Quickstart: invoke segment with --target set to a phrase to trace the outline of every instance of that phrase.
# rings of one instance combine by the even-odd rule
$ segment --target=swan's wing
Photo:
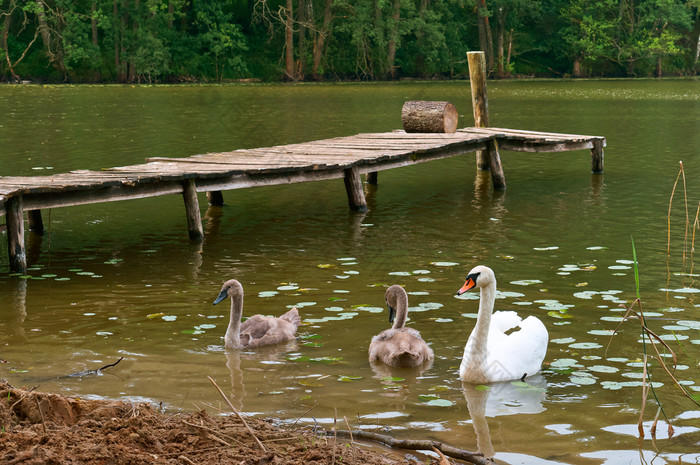
[[[542,362],[546,354],[548,339],[548,333],[543,323],[534,316],[530,316],[521,322],[518,329],[509,334],[489,331],[487,365],[495,371],[502,372],[513,377],[498,380],[519,378],[524,375],[533,375],[540,371]],[[502,313],[512,313],[510,312],[498,312]]]
[[[273,344],[284,341],[293,339],[296,331],[296,327],[286,319],[267,317],[260,315],[254,315],[241,324],[240,332],[241,344],[247,347],[255,347]]]
[[[288,321],[292,324],[295,328],[298,327],[301,322],[301,319],[299,315],[298,311],[296,307],[294,307],[287,312],[279,317],[280,319]]]
[[[374,361],[378,360],[392,366],[402,366],[407,367],[419,365],[434,358],[432,349],[428,346],[415,329],[409,328],[401,328],[399,329],[389,329],[373,337],[369,350],[369,355],[370,361]]]
[[[243,343],[244,333],[250,340],[262,338],[271,328],[272,318],[257,314],[252,316],[245,321],[241,323],[240,330],[241,338]]]
[[[492,314],[489,330],[490,332],[495,331],[503,333],[520,325],[522,321],[521,317],[514,311],[497,311]]]

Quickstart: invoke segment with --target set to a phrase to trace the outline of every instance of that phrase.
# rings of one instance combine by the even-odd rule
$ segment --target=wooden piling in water
[[[27,265],[24,236],[24,220],[22,202],[22,196],[15,196],[7,200],[6,205],[6,221],[8,241],[8,250],[10,270],[13,272],[26,272]]]
[[[223,195],[221,191],[208,191],[207,194],[209,205],[216,206],[223,206],[224,202]]]
[[[470,77],[470,84],[475,127],[485,128],[490,126],[487,92],[486,88],[487,86],[486,62],[484,52],[479,51],[477,52],[467,52]],[[505,178],[500,159],[497,142],[493,139],[488,145],[487,150],[477,150],[476,154],[477,168],[484,170],[491,170],[494,189],[503,191],[506,187]]]
[[[600,139],[592,141],[593,145],[591,149],[591,167],[592,173],[596,174],[603,173],[604,159],[604,140]]]
[[[183,193],[182,193],[185,205],[187,220],[189,237],[193,240],[200,240],[204,237],[200,211],[194,179],[189,179],[183,182]]]
[[[361,176],[357,167],[353,167],[344,170],[344,180],[350,208],[355,211],[363,212],[367,211],[367,205],[361,180]]]
[[[479,51],[477,52],[467,52],[468,65],[469,69],[471,95],[475,127],[489,127],[489,115],[487,94],[486,87],[486,65],[484,52]],[[477,166],[479,169],[488,170],[490,165],[487,159],[485,151],[476,150]]]
[[[40,235],[44,235],[44,228],[41,210],[27,210],[28,223],[29,229],[34,233]]]

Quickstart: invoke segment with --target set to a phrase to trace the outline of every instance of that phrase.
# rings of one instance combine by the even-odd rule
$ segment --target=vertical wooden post
[[[26,253],[24,242],[24,222],[21,196],[15,196],[8,199],[6,203],[6,221],[8,241],[8,250],[10,270],[13,272],[25,272],[27,267]]]
[[[29,210],[27,213],[29,229],[36,234],[40,235],[44,235],[44,227],[41,212],[41,210]]]
[[[486,85],[486,66],[485,53],[481,51],[476,52],[467,52],[468,63],[469,67],[471,94],[475,127],[489,127],[489,115]],[[488,170],[490,166],[486,151],[476,151],[477,167],[483,170]]]
[[[356,167],[352,167],[344,170],[344,180],[350,208],[355,211],[363,212],[367,211],[367,205],[364,193],[360,174]]]
[[[506,186],[505,178],[498,150],[498,145],[497,140],[493,139],[488,142],[488,148],[486,152],[492,179],[494,190],[505,190]]]
[[[213,206],[222,206],[224,205],[224,201],[223,196],[221,191],[209,191],[208,193],[207,191],[207,196],[209,204]]]
[[[593,140],[593,146],[591,149],[591,165],[592,173],[598,174],[599,173],[603,173],[604,169],[604,157],[603,140]]]
[[[189,236],[191,240],[199,240],[203,238],[203,228],[201,218],[201,216],[194,179],[190,179],[183,182],[183,198],[185,204]]]
[[[375,172],[370,172],[366,174],[366,180],[367,184],[373,185],[377,185],[378,183],[378,172],[374,171]]]

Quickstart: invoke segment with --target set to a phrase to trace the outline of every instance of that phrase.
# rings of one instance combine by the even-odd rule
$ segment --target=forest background
[[[485,50],[491,77],[533,76],[552,77],[608,77],[694,75],[700,71],[700,0],[180,0],[0,0],[0,82],[216,82],[236,80],[368,80],[414,78],[462,78],[467,76],[466,50]]]

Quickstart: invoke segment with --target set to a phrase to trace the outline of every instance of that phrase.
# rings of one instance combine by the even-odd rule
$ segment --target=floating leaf
[[[175,321],[177,320],[177,316],[173,315],[163,315],[162,318],[165,321]]]
[[[475,389],[478,391],[487,391],[491,389],[489,386],[485,385],[477,385]]]
[[[306,380],[305,380],[298,381],[298,384],[308,387],[322,387],[323,385],[323,383],[321,383],[313,381]]]
[[[320,264],[316,267],[323,269],[327,269],[335,267],[337,265],[331,264]]]
[[[440,261],[436,262],[430,262],[430,264],[435,266],[442,267],[450,267],[459,265],[459,263],[453,262],[447,262]]]
[[[422,395],[418,395],[418,399],[425,402],[441,398],[437,395],[433,394],[420,394]]]
[[[392,377],[388,376],[390,377],[384,377],[380,379],[383,381],[389,381],[396,382],[400,382],[405,380],[405,378],[397,377]]]
[[[444,407],[449,407],[453,405],[453,402],[450,401],[446,399],[435,399],[428,402],[427,401],[427,405],[433,406]]]
[[[356,376],[340,375],[337,380],[343,382],[350,382],[359,380],[363,378],[362,376]]]
[[[148,313],[147,318],[151,319],[160,317],[164,316],[164,313],[160,312],[158,313],[149,314]]]

